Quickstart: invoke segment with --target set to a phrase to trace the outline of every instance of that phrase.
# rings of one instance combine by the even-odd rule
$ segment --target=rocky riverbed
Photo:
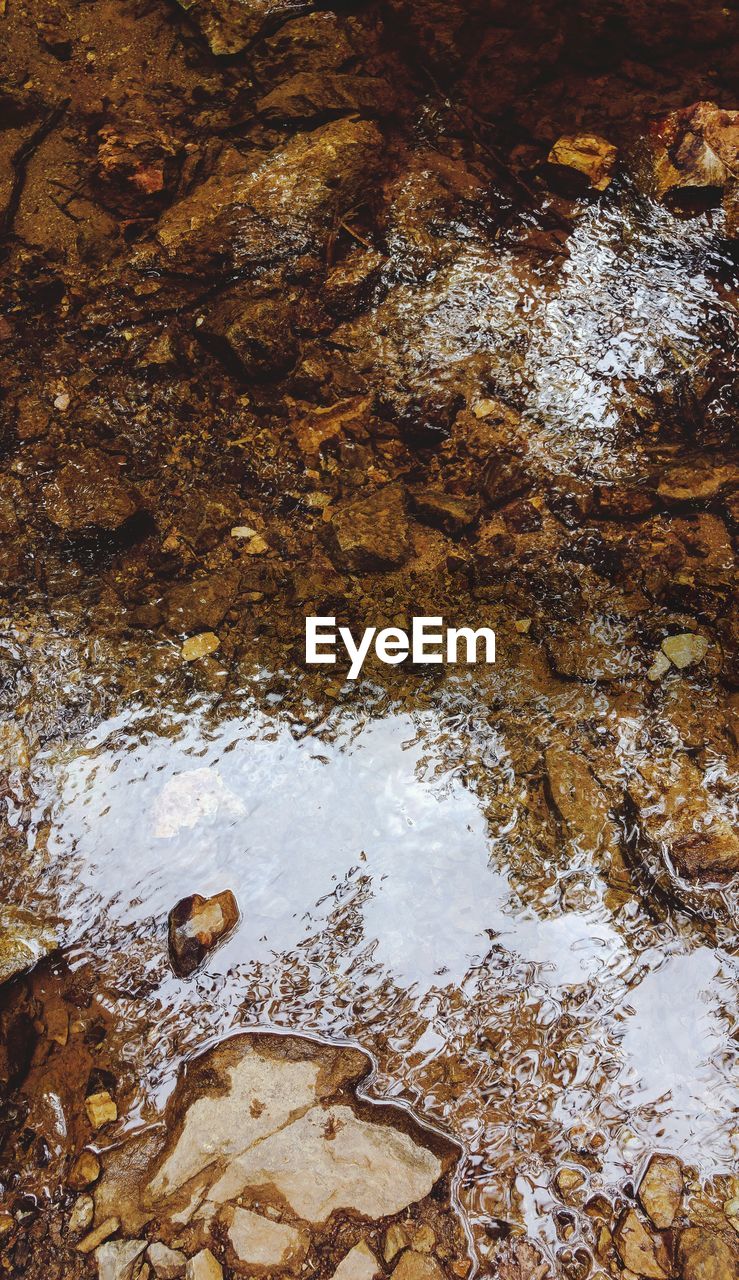
[[[555,1280],[727,1280],[737,1275],[736,913],[739,860],[736,813],[737,258],[739,171],[736,14],[720,4],[609,3],[371,0],[325,6],[296,0],[107,0],[63,8],[53,0],[0,0],[0,582],[2,898],[0,920],[0,1267],[30,1280],[219,1280],[237,1275],[410,1280]],[[305,667],[304,618],[329,615],[358,632],[428,615],[497,632],[496,666],[425,666]]]

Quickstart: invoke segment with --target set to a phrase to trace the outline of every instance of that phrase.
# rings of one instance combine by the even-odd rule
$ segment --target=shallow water
[[[36,822],[52,821],[44,894],[67,923],[65,940],[72,968],[93,959],[102,991],[141,1084],[132,1126],[169,1092],[177,1064],[197,1047],[240,1026],[271,1025],[330,1037],[355,1036],[378,1060],[374,1092],[408,1101],[464,1144],[459,1193],[483,1256],[495,1220],[516,1219],[556,1247],[552,1175],[565,1159],[589,1166],[589,1189],[615,1190],[655,1147],[675,1152],[707,1179],[733,1163],[737,1138],[732,1068],[736,968],[729,954],[669,919],[656,925],[632,897],[611,904],[585,847],[556,865],[518,831],[525,792],[501,729],[480,711],[490,690],[458,681],[426,711],[409,713],[391,707],[369,716],[349,707],[308,731],[246,700],[242,715],[219,719],[197,702],[181,715],[139,707],[101,724],[79,744],[40,752],[35,764]],[[233,889],[244,917],[236,932],[195,978],[179,981],[166,968],[166,913],[180,896]]]

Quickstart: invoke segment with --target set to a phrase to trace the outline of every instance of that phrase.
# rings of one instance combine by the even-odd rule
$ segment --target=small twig
[[[361,236],[349,225],[343,220],[338,225],[366,249],[371,250],[372,246],[369,241],[368,241]]]

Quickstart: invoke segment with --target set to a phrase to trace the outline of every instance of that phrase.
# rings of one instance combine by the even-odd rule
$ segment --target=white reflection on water
[[[116,956],[105,952],[106,929],[124,925],[165,954],[165,913],[184,893],[234,890],[243,912],[242,924],[194,981],[167,979],[166,992],[137,1017],[180,1021],[180,1032],[225,1034],[242,1019],[245,982],[266,983],[268,1017],[301,1030],[355,1035],[381,1055],[385,1035],[397,1046],[396,1079],[427,1097],[426,1071],[441,1059],[465,1061],[456,1091],[434,1094],[431,1110],[461,1138],[471,1134],[483,1160],[497,1161],[513,1120],[520,1143],[528,1126],[531,1143],[584,1120],[611,1128],[603,1175],[617,1177],[654,1144],[697,1161],[705,1173],[726,1166],[736,1096],[731,1084],[728,962],[678,936],[645,948],[639,919],[613,916],[597,891],[579,911],[519,905],[514,846],[509,865],[490,866],[491,840],[479,795],[465,785],[457,761],[447,764],[443,721],[436,713],[388,715],[361,725],[351,720],[332,738],[294,735],[285,724],[253,710],[247,718],[205,728],[198,718],[185,719],[167,736],[141,732],[135,719],[101,726],[75,756],[48,764],[45,787],[53,793],[51,852],[62,914],[73,920],[68,939],[94,934],[96,962],[114,985]],[[284,978],[304,966],[310,978],[284,995]],[[517,780],[507,775],[496,780],[515,803]],[[492,1055],[480,1047],[481,1025],[499,1046]],[[352,998],[371,1014],[353,1017]]]

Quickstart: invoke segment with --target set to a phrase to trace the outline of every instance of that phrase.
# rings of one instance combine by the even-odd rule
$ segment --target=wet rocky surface
[[[726,1280],[737,1273],[736,1099],[731,1042],[739,843],[736,836],[737,206],[736,15],[714,4],[533,5],[362,3],[325,8],[264,0],[57,6],[45,0],[0,4],[0,217],[2,224],[0,515],[3,905],[0,909],[0,1261],[8,1275],[114,1280],[302,1273],[345,1280],[463,1280],[475,1267],[511,1280],[557,1275]],[[326,613],[351,626],[407,626],[415,613],[497,630],[496,669],[387,668],[304,670],[303,618]]]

